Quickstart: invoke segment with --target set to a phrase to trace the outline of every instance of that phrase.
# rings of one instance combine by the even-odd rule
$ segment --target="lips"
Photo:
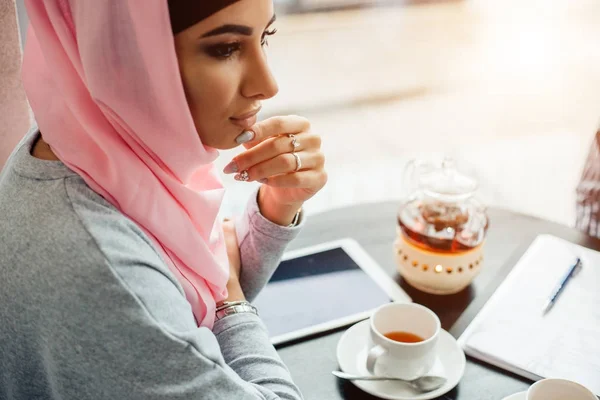
[[[242,129],[246,129],[250,127],[256,123],[257,119],[257,115],[261,108],[262,107],[258,107],[258,108],[254,110],[235,117],[230,117],[231,122],[235,125],[241,127]]]

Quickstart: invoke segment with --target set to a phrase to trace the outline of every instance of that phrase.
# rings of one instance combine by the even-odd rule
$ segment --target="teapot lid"
[[[419,183],[421,188],[426,195],[437,199],[443,201],[453,202],[465,200],[472,196],[479,186],[475,179],[463,174],[457,170],[454,160],[450,158],[445,158],[442,164],[441,168],[434,168],[420,176]]]

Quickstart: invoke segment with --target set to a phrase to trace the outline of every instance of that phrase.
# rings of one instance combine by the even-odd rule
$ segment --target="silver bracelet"
[[[216,310],[216,321],[220,320],[229,315],[241,313],[252,313],[258,316],[258,309],[250,303],[246,301],[236,301],[234,302],[225,302],[220,306]]]
[[[300,208],[295,215],[293,221],[292,220],[291,224],[287,225],[288,228],[291,228],[297,226],[299,222],[302,211],[302,208]]]

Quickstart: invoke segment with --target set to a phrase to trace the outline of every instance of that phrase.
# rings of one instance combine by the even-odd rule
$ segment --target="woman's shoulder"
[[[169,297],[169,304],[181,303],[181,310],[189,308],[183,289],[146,234],[135,223],[87,185],[83,179],[77,175],[57,180],[48,180],[36,182],[15,180],[14,184],[26,186],[18,189],[0,185],[0,224],[4,227],[0,232],[0,275],[15,296],[44,299],[41,303],[46,304],[48,299],[55,299],[58,289],[66,305],[75,297],[83,300],[90,291],[105,293],[105,305],[109,307],[111,298],[118,294],[137,297],[155,319],[175,329],[183,323],[176,320],[181,314],[172,316],[167,308],[155,303],[161,299],[156,293]]]
[[[86,232],[81,236],[86,237],[86,246],[90,246],[99,252],[118,273],[128,269],[135,269],[141,266],[148,267],[163,274],[177,286],[179,285],[153,243],[143,230],[137,224],[91,188],[85,182],[80,176],[73,176],[65,179],[65,191],[72,213],[71,218],[76,226],[73,230]]]
[[[122,242],[126,242],[129,248],[135,243],[135,248],[150,251],[155,256],[160,257],[149,237],[142,230],[138,225],[90,187],[86,183],[80,176],[73,176],[65,179],[65,190],[70,206],[84,229],[96,240],[101,247],[118,245],[117,239]]]
[[[149,238],[135,223],[87,185],[79,175],[69,175],[60,179],[44,180],[21,178],[17,175],[0,183],[0,222],[3,227],[0,237],[0,259],[27,264],[45,265],[50,268],[77,269],[90,275],[101,274],[106,267],[123,268],[139,265],[150,266],[175,282],[167,266]]]

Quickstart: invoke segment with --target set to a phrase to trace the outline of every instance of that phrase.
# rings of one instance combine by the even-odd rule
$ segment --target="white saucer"
[[[501,400],[526,400],[527,395],[527,391],[523,391],[523,392],[516,393],[506,397]]]
[[[384,399],[395,400],[427,400],[436,398],[446,393],[455,387],[462,377],[465,369],[466,361],[464,353],[452,335],[442,329],[437,345],[438,357],[430,373],[448,378],[446,384],[437,390],[426,393],[419,393],[401,382],[385,381],[352,381],[357,387],[370,394]],[[366,349],[369,332],[369,320],[364,320],[350,327],[339,340],[337,348],[337,359],[342,371],[350,374],[369,375],[366,366]]]

